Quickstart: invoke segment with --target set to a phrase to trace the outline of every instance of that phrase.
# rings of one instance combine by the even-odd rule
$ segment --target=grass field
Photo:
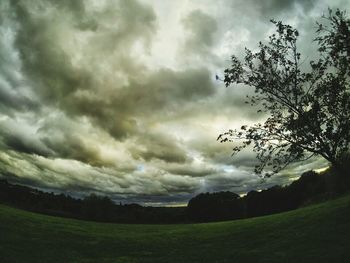
[[[174,225],[130,225],[97,223],[47,216],[28,212],[0,205],[0,262],[132,262],[299,262],[325,262],[329,263],[350,262],[350,195],[341,198],[290,212],[257,218],[226,222],[202,224]]]

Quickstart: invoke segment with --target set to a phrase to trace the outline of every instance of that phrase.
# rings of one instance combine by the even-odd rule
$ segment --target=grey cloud
[[[29,3],[25,1],[10,2],[19,24],[19,28],[16,34],[15,45],[18,49],[25,74],[27,78],[27,84],[31,85],[40,97],[42,104],[58,106],[65,111],[71,110],[78,105],[80,114],[91,117],[101,123],[117,137],[121,137],[135,128],[135,121],[130,117],[110,109],[108,103],[104,101],[84,98],[84,102],[72,99],[76,93],[88,92],[101,86],[94,73],[85,67],[78,67],[73,64],[71,56],[62,48],[63,38],[72,36],[63,34],[64,30],[75,30],[77,35],[82,30],[93,30],[89,27],[82,29],[79,25],[96,17],[98,23],[94,28],[94,33],[89,42],[100,54],[107,51],[107,55],[118,53],[123,56],[129,53],[133,43],[139,40],[143,40],[149,44],[152,35],[155,31],[155,16],[152,9],[135,1],[128,1],[122,0],[113,5],[110,1],[102,10],[89,12],[82,1],[49,1],[45,2],[35,1]],[[22,97],[16,97],[16,100],[2,89],[4,101],[8,104],[19,105],[16,107],[23,107],[24,105]],[[132,63],[133,59],[128,57],[120,62]],[[103,57],[91,59],[103,59]],[[121,64],[121,70],[125,70]]]
[[[110,163],[101,160],[100,155],[99,149],[94,145],[87,145],[78,135],[74,134],[68,134],[66,133],[60,138],[51,137],[50,135],[43,138],[43,142],[51,149],[55,151],[55,157],[61,157],[65,158],[78,160],[89,164],[93,166],[102,166]]]
[[[215,168],[214,167],[203,164],[200,165],[202,166],[197,165],[197,166],[192,163],[188,162],[190,163],[178,164],[168,164],[164,167],[162,168],[172,174],[188,176],[193,177],[204,177],[208,175],[213,174],[217,172]]]
[[[239,168],[244,170],[246,169],[253,170],[254,166],[258,164],[258,162],[256,158],[256,154],[249,150],[246,150],[242,151],[234,156],[231,156],[232,152],[233,145],[234,144],[230,145],[230,151],[218,150],[220,151],[214,152],[214,151],[206,153],[205,154],[208,158],[210,160],[213,162],[219,163],[227,165],[233,165]],[[224,149],[223,145],[220,146]]]
[[[195,191],[197,188],[198,190],[198,184],[197,180],[194,179],[189,177],[184,176],[180,176],[168,174],[165,175],[161,177],[163,178],[159,178],[160,182],[163,184],[163,188],[166,190],[165,193],[167,196],[169,193],[176,194],[188,194]]]
[[[0,137],[5,147],[16,151],[24,153],[35,154],[45,156],[49,156],[53,154],[53,151],[44,144],[37,135],[36,132],[25,126],[21,123],[15,121],[9,120],[10,121],[0,122]]]
[[[38,132],[43,143],[55,153],[50,157],[55,158],[61,158],[81,161],[92,166],[101,167],[112,167],[122,172],[132,172],[135,170],[135,166],[129,159],[125,159],[122,154],[116,155],[116,152],[119,146],[115,144],[110,145],[109,147],[115,147],[114,152],[110,153],[104,151],[107,149],[103,146],[116,142],[109,135],[109,134],[95,126],[89,120],[82,118],[70,118],[62,113],[46,119],[43,122]]]
[[[24,137],[20,137],[10,133],[5,133],[3,134],[4,138],[3,139],[6,146],[10,148],[19,152],[32,154],[36,154],[44,156],[46,156],[50,155],[50,151],[44,145],[40,145],[41,143],[37,141],[34,140],[34,141]]]
[[[322,158],[318,156],[319,157],[314,157],[306,161],[293,163],[287,166],[288,167],[284,170],[280,172],[281,176],[289,176],[293,178],[296,178],[306,171],[315,169],[320,168],[324,168],[329,166],[328,162],[326,161]]]
[[[16,85],[0,77],[0,111],[9,115],[13,115],[14,111],[22,111],[22,112],[27,110],[31,111],[35,111],[39,110],[40,106],[38,102],[31,98],[25,95],[21,94],[21,89],[13,85]],[[2,74],[3,77],[6,74]]]
[[[119,89],[112,93],[108,93],[100,98],[91,93],[87,93],[83,96],[71,96],[66,109],[72,114],[85,115],[90,117],[99,125],[108,131],[114,138],[124,138],[129,135],[133,135],[138,132],[138,122],[146,116],[148,119],[155,118],[160,115],[166,115],[180,109],[178,108],[190,101],[204,99],[215,93],[215,88],[210,77],[210,72],[205,68],[201,68],[183,71],[175,71],[168,69],[163,69],[150,74],[141,80],[133,80],[130,84]]]
[[[296,6],[294,5],[298,5],[300,6],[306,11],[310,10],[314,5],[317,1],[313,0],[271,0],[267,1],[261,1],[260,5],[261,9],[261,13],[264,14],[272,15],[279,12],[283,12],[288,11],[288,12]]]
[[[210,95],[214,92],[209,71],[203,68],[185,71],[160,70],[147,76],[137,77],[139,72],[136,60],[132,55],[127,55],[135,42],[142,40],[149,44],[156,28],[155,17],[152,9],[135,1],[119,1],[117,5],[108,4],[100,10],[91,13],[80,1],[71,8],[72,3],[68,1],[57,4],[53,2],[35,2],[32,6],[20,0],[13,8],[16,12],[20,26],[17,35],[16,43],[26,74],[35,90],[42,99],[42,103],[59,107],[69,115],[86,116],[92,119],[96,124],[109,131],[112,136],[119,139],[131,135],[138,128],[137,117],[146,113],[161,109],[169,109],[177,107],[177,102],[187,101]],[[96,76],[88,66],[78,67],[74,65],[70,56],[62,47],[62,30],[79,30],[75,26],[78,22],[89,20],[93,13],[97,23],[89,42],[88,52],[86,60],[95,63],[95,59],[109,59],[105,56],[111,55],[121,62],[116,69],[121,71],[129,80],[129,85],[101,83],[99,78],[104,76]],[[91,56],[90,53],[100,54],[100,58]],[[56,7],[55,11],[49,10],[50,5]],[[96,94],[95,89],[100,89]],[[111,27],[111,23],[117,24]]]
[[[248,190],[249,192],[248,187],[250,187],[254,188],[260,185],[260,183],[259,178],[251,176],[246,174],[245,177],[240,176],[236,176],[233,174],[229,175],[225,174],[217,174],[206,178],[206,182],[207,182],[205,186],[204,191],[212,192],[223,191],[232,191],[238,194],[246,193]]]
[[[82,88],[82,89],[89,88],[91,80],[90,76],[82,70],[74,69],[72,65],[69,57],[61,48],[57,42],[55,35],[50,26],[48,20],[32,18],[28,11],[23,8],[17,13],[22,20],[22,26],[17,35],[16,44],[20,53],[20,56],[23,63],[24,72],[28,79],[28,84],[34,87],[35,92],[40,96],[42,105],[55,105],[59,106],[64,97],[68,96],[76,90]]]
[[[297,6],[303,7],[303,10],[307,11],[311,10],[317,1],[313,0],[270,0],[264,1],[246,0],[247,1],[240,0],[236,1],[230,2],[231,6],[235,9],[241,12],[241,16],[246,16],[253,13],[258,14],[262,17],[268,17],[272,18],[275,16],[280,16],[281,13],[291,12]]]
[[[121,173],[109,168],[94,168],[82,163],[72,160],[57,159],[53,160],[26,154],[21,154],[9,151],[0,153],[0,176],[4,177],[16,182],[28,184],[45,189],[54,189],[67,192],[72,192],[76,195],[85,195],[91,192],[95,192],[108,195],[115,199],[125,198],[130,197],[139,200],[160,200],[169,198],[169,196],[187,196],[197,190],[199,185],[196,180],[185,176],[178,176],[169,174],[159,171],[151,171],[147,174],[140,173],[132,174]]]
[[[175,71],[168,69],[162,69],[150,75],[149,78],[142,80],[142,82],[133,82],[128,89],[123,89],[126,93],[119,96],[123,100],[126,96],[131,100],[136,111],[140,108],[146,108],[151,111],[161,109],[165,107],[169,108],[176,107],[186,102],[203,98],[205,98],[215,93],[215,88],[211,79],[211,74],[209,70],[203,67],[195,69],[188,69],[180,71]]]
[[[14,18],[10,15],[1,15],[2,19],[0,22],[0,92],[0,109],[2,113],[13,115],[15,111],[36,110],[40,107],[34,95],[25,82],[25,80],[21,72],[21,65],[18,53],[13,47],[13,43],[15,40],[16,23]],[[1,3],[0,9],[4,12],[11,12],[8,4],[6,1]]]
[[[215,95],[209,98],[204,102],[200,104],[191,104],[191,111],[196,112],[197,115],[204,114],[208,116],[230,116],[231,120],[258,121],[263,118],[264,118],[264,114],[260,112],[256,112],[261,108],[257,106],[252,107],[252,106],[246,103],[247,99],[246,96],[252,94],[252,89],[247,87],[243,85],[232,85],[227,88],[224,88],[224,84],[221,84],[220,87],[217,87],[217,91]]]
[[[246,172],[237,169],[232,171],[219,173],[206,177],[206,183],[202,189],[202,191],[207,191],[211,192],[220,191],[230,191],[234,192],[238,194],[245,194],[253,190],[263,190],[271,187],[277,185],[285,185],[291,183],[291,176],[286,174],[282,175],[276,175],[270,178],[264,179],[250,172]]]
[[[121,0],[117,6],[116,10],[109,5],[106,8],[103,13],[104,17],[111,15],[114,19],[116,18],[118,22],[117,26],[117,30],[114,35],[111,36],[115,39],[114,43],[123,42],[125,46],[125,44],[129,44],[135,41],[135,40],[144,38],[146,42],[149,41],[155,31],[156,25],[155,23],[156,19],[153,9],[149,6],[144,5],[139,2],[135,0]]]
[[[216,20],[212,17],[210,15],[206,14],[199,10],[193,11],[183,19],[183,23],[189,34],[188,38],[185,44],[188,50],[188,53],[201,51],[202,52],[208,52],[208,49],[216,43],[215,34],[218,28]]]
[[[162,160],[168,163],[182,163],[186,162],[189,158],[186,151],[179,145],[180,143],[176,141],[176,139],[171,136],[167,136],[163,134],[149,134],[139,134],[134,147],[130,149],[130,150],[135,159],[141,158],[146,161],[149,161],[155,159]]]
[[[232,150],[235,145],[239,143],[221,143],[216,140],[217,136],[209,137],[207,135],[203,136],[198,135],[198,136],[189,142],[190,148],[197,151],[204,159],[205,163],[226,166],[233,166],[240,169],[242,172],[248,171],[252,171],[254,167],[257,163],[256,155],[252,150],[248,148],[243,150],[236,155],[232,156]]]
[[[60,45],[66,40],[63,38],[73,36],[61,34],[65,30],[80,30],[74,26],[83,20],[95,15],[102,20],[89,41],[92,46],[100,46],[99,50],[111,54],[118,48],[118,52],[128,52],[132,42],[142,38],[149,42],[151,36],[155,29],[155,17],[151,8],[142,5],[135,1],[120,0],[117,5],[107,6],[96,14],[85,12],[83,2],[68,1],[60,2],[34,2],[30,4],[24,1],[18,1],[12,5],[20,25],[15,42],[20,54],[26,74],[34,83],[35,88],[46,101],[65,105],[61,101],[76,91],[90,89],[97,85],[92,74],[87,69],[75,67],[70,56]],[[109,26],[114,19],[115,26]],[[106,26],[102,18],[107,19]]]

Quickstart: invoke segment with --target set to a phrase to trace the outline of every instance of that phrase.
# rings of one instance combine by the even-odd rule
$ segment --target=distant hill
[[[252,262],[256,263],[265,262],[271,263],[290,262],[307,263],[311,262],[326,263],[332,262],[341,263],[350,262],[350,194],[338,199],[279,214],[255,218],[215,223],[168,225],[107,224],[42,215],[0,205],[0,259],[1,263],[42,262],[158,262]]]

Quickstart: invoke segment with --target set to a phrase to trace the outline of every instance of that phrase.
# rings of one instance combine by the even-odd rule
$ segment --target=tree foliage
[[[241,142],[233,148],[233,155],[251,144],[260,163],[255,167],[256,174],[264,174],[265,169],[276,173],[292,162],[304,160],[316,156],[321,156],[330,162],[335,167],[340,166],[340,161],[349,150],[350,134],[350,93],[349,88],[350,66],[350,20],[344,11],[329,9],[328,15],[322,17],[322,21],[316,23],[317,27],[315,41],[318,47],[319,58],[315,61],[310,61],[308,67],[298,50],[297,42],[299,35],[298,31],[289,25],[270,20],[276,27],[276,33],[270,36],[267,44],[259,42],[259,50],[254,52],[246,48],[244,59],[240,60],[234,54],[231,59],[231,66],[225,70],[224,85],[241,84],[243,89],[248,86],[256,88],[253,96],[248,96],[248,104],[261,106],[259,111],[265,112],[268,116],[265,122],[249,126],[245,125],[240,129],[230,130],[217,137],[220,142]]]

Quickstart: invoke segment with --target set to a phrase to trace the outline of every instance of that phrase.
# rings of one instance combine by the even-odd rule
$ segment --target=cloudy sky
[[[350,2],[346,0],[216,0],[119,0],[59,0],[0,0],[0,176],[16,182],[48,190],[80,195],[92,192],[107,195],[116,200],[154,205],[171,205],[185,203],[194,195],[206,191],[228,190],[241,193],[278,184],[286,184],[307,169],[325,167],[323,160],[314,160],[310,163],[291,166],[281,174],[263,181],[252,172],[255,161],[253,153],[247,150],[232,158],[231,153],[232,145],[216,142],[217,136],[228,129],[256,122],[264,118],[244,103],[246,93],[238,87],[225,88],[223,83],[215,80],[215,74],[222,76],[232,54],[240,55],[246,46],[254,50],[259,40],[263,40],[275,30],[269,20],[273,18],[295,26],[300,32],[299,46],[306,60],[314,55],[312,42],[316,19],[326,12],[328,6],[350,10]]]

